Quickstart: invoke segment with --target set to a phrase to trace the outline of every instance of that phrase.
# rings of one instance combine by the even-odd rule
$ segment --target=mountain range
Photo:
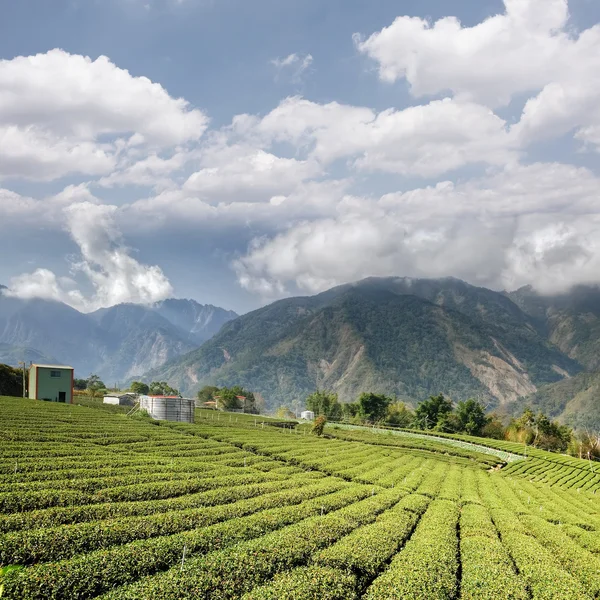
[[[369,278],[356,283],[339,286],[318,295],[283,299],[244,315],[189,300],[170,299],[149,306],[122,304],[84,315],[61,302],[37,299],[21,300],[0,294],[0,361],[15,365],[20,360],[72,364],[81,378],[96,372],[108,383],[128,381],[132,379],[165,380],[189,396],[205,385],[240,385],[261,394],[271,409],[283,404],[301,409],[306,396],[317,388],[336,391],[342,401],[352,401],[363,391],[384,392],[414,404],[427,396],[441,392],[455,400],[477,396],[489,408],[515,414],[527,405],[575,426],[600,429],[600,287],[579,286],[564,294],[543,297],[528,286],[512,292],[497,292],[453,279]]]
[[[137,377],[169,360],[196,348],[216,333],[224,323],[237,317],[236,313],[209,305],[202,305],[192,300],[169,299],[150,305],[122,304],[88,313],[82,313],[61,302],[42,299],[20,299],[5,295],[0,288],[0,362],[14,365],[23,360],[27,361],[69,364],[75,368],[76,377],[86,378],[90,373],[97,373],[108,385]]]
[[[550,394],[571,382],[588,382],[581,373],[599,368],[597,348],[600,343],[600,291],[596,288],[578,288],[563,296],[543,297],[526,287],[511,293],[496,292],[454,279],[369,278],[354,284],[340,286],[312,297],[287,298],[242,316],[226,324],[220,332],[196,350],[168,362],[147,374],[147,379],[165,379],[190,394],[203,385],[242,385],[263,395],[271,408],[281,404],[300,405],[305,396],[317,388],[335,390],[343,401],[354,400],[361,391],[385,392],[412,403],[441,391],[455,400],[473,396],[482,399],[490,409],[510,410]],[[566,396],[553,417],[571,414]],[[600,401],[594,394],[587,408],[600,414]]]

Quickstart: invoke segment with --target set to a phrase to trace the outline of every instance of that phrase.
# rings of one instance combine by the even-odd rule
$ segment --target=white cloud
[[[397,275],[434,277],[452,275],[483,285],[512,288],[531,283],[544,291],[564,290],[575,284],[596,282],[600,262],[600,219],[597,208],[597,191],[600,180],[588,170],[554,164],[537,164],[529,167],[513,166],[493,175],[459,185],[448,182],[403,193],[385,195],[375,202],[366,198],[340,204],[337,218],[324,218],[297,224],[271,238],[254,241],[247,254],[234,262],[239,281],[247,289],[266,295],[283,294],[290,282],[311,293],[336,285],[372,275]]]
[[[302,55],[295,53],[293,53],[283,58],[276,58],[270,61],[272,65],[276,68],[278,76],[280,76],[284,73],[288,76],[293,83],[300,83],[304,74],[306,73],[313,63],[313,58],[311,54]]]
[[[11,278],[8,295],[24,298],[39,297],[62,301],[80,310],[89,311],[123,302],[148,303],[164,299],[172,295],[172,287],[159,267],[144,265],[131,256],[131,251],[124,245],[114,220],[115,206],[93,204],[89,202],[79,202],[64,208],[70,235],[79,246],[82,258],[70,266],[74,274],[81,273],[88,279],[94,290],[92,296],[87,296],[75,287],[76,283],[71,278],[60,278],[47,269],[38,269],[30,274],[24,274]]]
[[[514,95],[537,90],[553,80],[557,72],[570,67],[571,51],[575,43],[565,30],[568,19],[568,0],[505,0],[506,13],[488,19],[473,27],[464,27],[456,17],[446,17],[432,24],[425,19],[403,16],[397,18],[392,24],[364,40],[355,35],[358,50],[378,62],[380,78],[389,82],[406,78],[415,96],[433,95],[450,90],[468,100],[494,105],[507,104]]]
[[[0,177],[17,177],[45,180],[55,179],[69,173],[104,174],[112,170],[119,154],[128,146],[144,144],[151,147],[162,148],[197,140],[207,127],[207,118],[200,110],[192,109],[185,100],[172,98],[163,87],[144,77],[134,77],[127,71],[116,66],[104,55],[95,60],[56,49],[43,54],[0,61]]]
[[[520,121],[513,129],[516,140],[523,146],[545,139],[551,139],[575,130],[577,139],[596,149],[600,149],[598,130],[600,126],[600,86],[597,75],[600,70],[600,25],[594,26],[576,35],[569,27],[568,0],[505,0],[505,13],[494,16],[473,27],[464,27],[456,17],[446,17],[432,24],[423,19],[403,16],[398,18],[389,26],[365,39],[355,35],[357,49],[378,62],[380,78],[391,83],[404,78],[409,83],[412,94],[418,97],[452,92],[457,99],[485,104],[493,107],[507,104],[519,94],[533,95],[527,102]]]
[[[185,191],[196,193],[210,201],[220,201],[225,195],[231,201],[249,201],[256,199],[267,202],[273,194],[287,194],[293,191],[300,183],[321,174],[321,168],[315,160],[299,160],[292,158],[283,158],[255,147],[243,144],[221,145],[210,146],[204,151],[201,163],[203,168],[190,176],[184,186]]]
[[[392,172],[424,176],[434,176],[473,163],[504,165],[517,159],[517,153],[505,122],[484,106],[447,99],[398,111],[391,109],[376,113],[368,108],[342,105],[335,102],[323,105],[297,97],[287,99],[257,123],[245,118],[233,126],[248,136],[257,135],[265,140],[292,143],[296,148],[307,150],[312,158],[326,165],[339,158],[354,158],[353,166],[362,170]]]
[[[172,184],[171,175],[183,169],[186,164],[197,156],[197,151],[181,151],[176,152],[167,158],[161,157],[154,152],[139,160],[115,170],[109,175],[100,179],[97,183],[103,187],[109,188],[129,185],[160,188],[169,188]]]

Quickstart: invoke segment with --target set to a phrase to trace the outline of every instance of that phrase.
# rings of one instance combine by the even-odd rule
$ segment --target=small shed
[[[301,419],[310,421],[314,420],[315,416],[314,412],[306,410],[306,411],[301,412]]]
[[[137,394],[129,393],[123,394],[105,395],[103,399],[104,404],[118,405],[129,406],[134,406],[137,399]]]
[[[175,421],[193,423],[194,419],[195,399],[181,398],[177,396],[139,396],[139,405],[141,409],[146,410],[153,419],[160,420]]]
[[[32,364],[29,370],[29,398],[64,403],[72,403],[73,397],[73,391],[74,371],[73,367],[64,365]]]

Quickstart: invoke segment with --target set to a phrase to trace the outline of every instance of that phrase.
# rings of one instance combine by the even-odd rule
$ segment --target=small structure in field
[[[73,397],[74,367],[62,365],[31,364],[29,371],[29,398],[64,403],[72,403]]]
[[[301,419],[310,421],[314,420],[315,416],[314,412],[312,411],[307,410],[302,412],[301,413]]]
[[[140,409],[145,410],[154,420],[162,420],[192,423],[194,422],[195,399],[181,398],[177,396],[139,396],[139,405]]]
[[[129,393],[122,394],[105,395],[103,399],[103,403],[113,405],[134,406],[138,398],[137,394]]]

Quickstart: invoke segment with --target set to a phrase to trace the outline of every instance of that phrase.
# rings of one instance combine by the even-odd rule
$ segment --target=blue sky
[[[149,302],[171,294],[244,312],[284,295],[314,293],[333,285],[371,275],[454,276],[499,289],[531,283],[544,293],[558,291],[578,283],[595,283],[600,263],[600,211],[598,159],[600,144],[600,87],[596,81],[600,66],[600,4],[587,0],[487,0],[433,1],[202,0],[0,1],[0,154],[0,279],[18,295],[57,298],[85,311],[122,301]]]

